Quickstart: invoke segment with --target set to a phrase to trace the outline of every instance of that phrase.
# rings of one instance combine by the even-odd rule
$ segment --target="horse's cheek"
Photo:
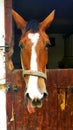
[[[30,56],[26,54],[28,53],[22,53],[21,56],[22,57],[21,60],[22,58],[21,62],[22,66],[25,66],[26,69],[30,69]]]

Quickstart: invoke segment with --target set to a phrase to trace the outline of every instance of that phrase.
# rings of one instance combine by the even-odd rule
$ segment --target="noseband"
[[[38,71],[30,70],[23,70],[23,73],[24,77],[28,75],[40,77],[45,79],[46,81],[47,77],[46,74],[42,72]]]

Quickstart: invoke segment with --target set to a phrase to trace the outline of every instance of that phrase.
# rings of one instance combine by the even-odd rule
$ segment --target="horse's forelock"
[[[33,34],[34,33],[38,31],[39,31],[39,22],[37,20],[31,19],[31,20],[27,22],[29,23],[27,23],[25,28],[24,31],[24,32],[28,32],[26,31],[31,30]]]

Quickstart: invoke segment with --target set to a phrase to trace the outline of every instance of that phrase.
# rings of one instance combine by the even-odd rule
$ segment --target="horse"
[[[15,22],[17,26],[17,28],[21,30],[22,34],[19,42],[20,52],[20,56],[22,69],[23,75],[26,85],[26,89],[25,94],[24,94],[28,101],[27,102],[27,106],[29,113],[31,113],[35,112],[35,108],[41,108],[43,103],[43,101],[48,94],[46,87],[46,83],[45,81],[47,77],[46,70],[46,65],[48,61],[48,47],[51,45],[49,36],[46,34],[46,30],[50,25],[54,19],[55,11],[54,9],[42,22],[38,22],[38,21],[33,19],[27,22],[23,17],[14,10],[12,8],[12,15]]]

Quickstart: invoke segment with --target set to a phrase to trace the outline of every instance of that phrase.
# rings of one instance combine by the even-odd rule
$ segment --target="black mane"
[[[39,22],[36,20],[33,19],[29,21],[28,22],[26,26],[24,31],[27,32],[29,30],[30,30],[34,33],[38,31],[39,29]]]

